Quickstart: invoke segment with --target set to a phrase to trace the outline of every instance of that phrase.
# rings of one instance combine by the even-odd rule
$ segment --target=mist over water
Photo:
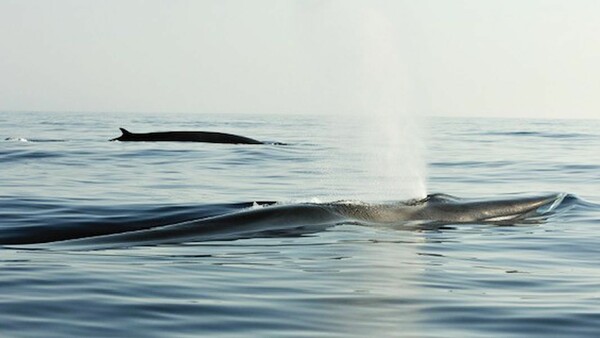
[[[387,196],[398,198],[418,198],[426,196],[424,148],[419,122],[416,118],[417,111],[410,99],[411,79],[408,70],[408,62],[403,59],[401,49],[397,47],[398,41],[393,25],[383,12],[374,8],[368,8],[364,11],[361,45],[363,52],[363,113],[369,123],[365,125],[364,133],[374,146],[370,162],[373,172],[382,178],[375,188]]]
[[[384,7],[377,4],[350,2],[331,2],[325,7],[313,7],[315,12],[306,12],[306,20],[319,24],[310,28],[308,41],[317,41],[318,47],[313,62],[326,65],[328,71],[316,77],[322,81],[328,81],[328,77],[337,76],[335,83],[345,83],[339,88],[331,89],[334,95],[343,96],[343,100],[329,108],[336,117],[331,127],[340,143],[337,148],[349,152],[348,144],[361,143],[360,149],[369,151],[358,154],[334,154],[333,157],[355,156],[357,166],[370,173],[372,180],[364,183],[364,191],[356,192],[352,198],[386,200],[396,200],[425,197],[427,192],[426,182],[425,144],[419,116],[419,108],[413,98],[415,80],[410,69],[415,64],[413,54],[407,52],[408,47],[402,46],[405,33],[400,35],[399,26],[386,16]],[[338,128],[339,119],[354,119],[359,126],[351,131]],[[335,175],[346,168],[328,168],[328,175]],[[310,20],[315,16],[324,20]]]

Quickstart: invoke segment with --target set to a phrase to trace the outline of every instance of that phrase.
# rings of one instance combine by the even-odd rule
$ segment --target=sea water
[[[364,124],[353,118],[271,115],[18,113],[0,113],[0,310],[0,337],[162,337],[317,336],[448,337],[597,336],[600,324],[600,120],[558,120],[425,118],[410,151],[385,151],[386,139],[355,137],[364,134]],[[457,224],[435,229],[372,227],[350,223],[295,235],[267,236],[163,245],[136,245],[104,250],[72,250],[15,243],[15,237],[52,241],[58,228],[62,234],[101,231],[123,224],[146,226],[170,224],[245,208],[260,208],[260,201],[295,203],[343,200],[377,203],[413,198],[414,188],[403,190],[398,180],[427,187],[427,193],[444,193],[467,198],[495,198],[547,193],[568,193],[578,200],[571,207],[536,224],[497,226],[486,224]],[[132,143],[107,141],[119,135],[118,126],[134,132],[197,130],[228,132],[282,145],[232,145],[193,143]],[[379,168],[377,154],[394,153],[396,168]]]

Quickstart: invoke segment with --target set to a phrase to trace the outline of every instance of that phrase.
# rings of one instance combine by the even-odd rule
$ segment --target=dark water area
[[[289,336],[476,337],[568,336],[595,337],[600,330],[600,204],[600,121],[584,121],[442,118],[423,121],[419,137],[389,144],[363,133],[361,121],[301,116],[142,114],[0,113],[0,314],[0,337],[107,337]],[[107,141],[120,135],[119,126],[137,131],[200,130],[233,133],[270,143],[255,145]],[[413,149],[398,159],[397,148]],[[419,191],[417,181],[423,181],[426,191]]]

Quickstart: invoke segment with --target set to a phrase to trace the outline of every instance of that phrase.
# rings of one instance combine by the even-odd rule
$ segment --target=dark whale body
[[[534,224],[543,222],[546,216],[561,205],[568,206],[563,202],[568,195],[562,194],[488,200],[466,200],[443,194],[433,194],[424,199],[384,204],[373,204],[358,202],[307,203],[295,204],[279,204],[272,202],[266,202],[234,211],[171,224],[118,229],[99,235],[82,234],[79,238],[65,238],[56,246],[76,250],[89,250],[147,245],[154,245],[217,240],[235,240],[244,238],[282,236],[299,236],[321,231],[339,224],[348,224],[389,227],[408,230],[428,230],[447,229],[448,225],[469,224],[513,225],[518,224]],[[575,198],[570,197],[568,204]],[[54,237],[52,241],[61,240]]]
[[[217,132],[195,131],[178,131],[162,132],[140,133],[132,133],[123,128],[120,128],[122,134],[120,137],[109,140],[112,141],[130,141],[145,142],[197,142],[212,143],[235,144],[263,144],[263,142],[257,140],[242,136],[231,134]]]

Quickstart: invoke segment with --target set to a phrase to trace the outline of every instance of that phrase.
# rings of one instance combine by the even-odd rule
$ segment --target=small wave
[[[64,156],[65,155],[55,151],[28,150],[9,150],[5,151],[0,151],[0,159],[4,162],[23,160],[30,159],[34,159],[55,158]]]
[[[581,138],[586,139],[595,137],[594,135],[582,133],[559,133],[551,132],[529,131],[505,131],[501,132],[486,132],[482,135],[500,136],[515,137],[537,137],[541,138],[564,139],[570,139]]]
[[[555,210],[561,205],[568,194],[564,193],[561,193],[556,196],[555,200],[535,210],[539,213],[542,214],[546,214],[551,212]]]
[[[5,141],[16,142],[31,142],[28,139],[24,138],[7,137],[6,139],[5,137]]]
[[[472,168],[503,167],[514,165],[515,161],[498,160],[500,161],[456,161],[436,162],[432,162],[428,164],[436,167],[447,168],[451,168],[455,167],[462,168]]]
[[[34,139],[19,137],[7,137],[3,140],[10,142],[21,142],[42,143],[48,143],[63,142],[67,142],[67,140],[61,139]]]

